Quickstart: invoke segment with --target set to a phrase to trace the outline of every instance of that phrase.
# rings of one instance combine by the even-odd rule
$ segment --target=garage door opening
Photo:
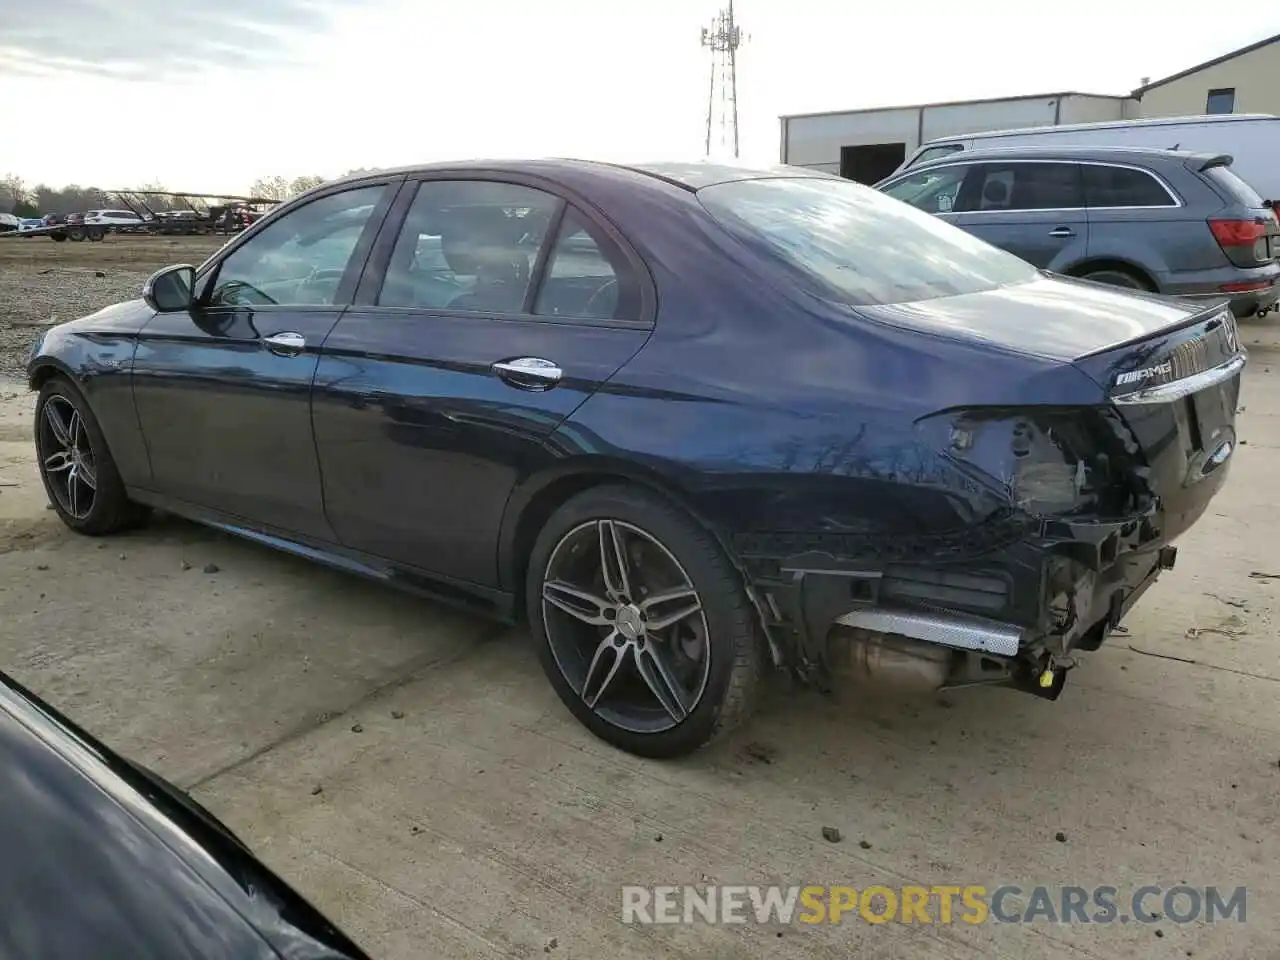
[[[904,162],[906,155],[906,143],[888,143],[841,147],[840,176],[868,185],[878,182],[891,174]]]

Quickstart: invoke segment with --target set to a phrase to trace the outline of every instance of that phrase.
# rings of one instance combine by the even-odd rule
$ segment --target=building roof
[[[1276,34],[1246,46],[1237,49],[1213,59],[1201,63],[1171,75],[1147,84],[1134,90],[1133,96],[1140,98],[1144,93],[1152,89],[1186,77],[1206,69],[1239,57],[1280,41],[1280,34]]]
[[[877,107],[797,113],[780,115],[779,119],[783,120],[902,110],[914,110],[918,109],[977,104],[1046,99],[1058,99],[1070,97],[1086,97],[1095,99],[1128,100],[1130,95],[1099,94],[1076,91],[1062,91],[1039,94],[1024,94],[1002,97],[994,97],[969,100],[956,100],[909,104],[889,105]]]

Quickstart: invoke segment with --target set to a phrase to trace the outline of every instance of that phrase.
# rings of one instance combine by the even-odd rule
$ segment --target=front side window
[[[916,208],[932,214],[952,212],[960,189],[969,167],[962,164],[935,169],[925,170],[911,175],[885,188],[883,192]]]
[[[924,150],[913,159],[911,165],[912,166],[952,154],[963,150],[963,146],[959,144],[946,144],[927,148]]]
[[[385,188],[375,184],[324,196],[286,213],[234,251],[219,266],[207,299],[208,306],[335,305],[339,288],[350,259]]]
[[[854,305],[901,303],[985,291],[1034,279],[1038,273],[1030,264],[941,220],[865,186],[848,181],[820,178],[778,178],[728,182],[703,188],[697,195],[708,212],[737,239],[773,260],[799,282],[831,300]]]
[[[538,315],[580,319],[614,319],[635,320],[640,318],[640,294],[639,285],[626,258],[611,240],[575,210],[569,209],[562,221],[533,310]]]
[[[498,313],[523,313],[538,256],[561,200],[542,191],[519,185],[488,181],[425,181],[419,187],[393,251],[378,300],[378,305]]]
[[[1085,206],[1079,166],[1073,163],[1025,162],[1021,163],[986,163],[977,171],[971,197],[965,197],[964,208],[985,211],[1078,209]]]
[[[1142,207],[1175,206],[1175,201],[1168,191],[1150,174],[1144,171],[1131,168],[1087,164],[1082,167],[1082,172],[1087,204],[1091,208],[1108,207]]]

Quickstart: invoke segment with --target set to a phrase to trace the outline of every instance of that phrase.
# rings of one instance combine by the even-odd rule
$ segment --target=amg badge
[[[1166,376],[1172,373],[1172,362],[1166,361],[1155,365],[1121,373],[1117,375],[1115,385],[1119,386],[1143,381],[1157,377]]]

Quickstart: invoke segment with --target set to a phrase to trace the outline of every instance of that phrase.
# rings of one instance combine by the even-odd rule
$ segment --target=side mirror
[[[166,267],[156,272],[146,281],[142,293],[143,299],[150,307],[158,312],[177,312],[190,309],[193,303],[193,291],[195,275],[195,267],[183,264]]]

